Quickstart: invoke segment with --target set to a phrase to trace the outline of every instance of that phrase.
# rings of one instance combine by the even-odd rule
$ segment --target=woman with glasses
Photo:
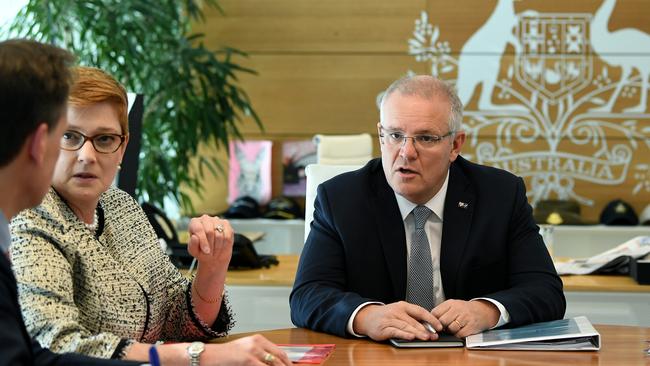
[[[99,69],[79,67],[70,94],[67,115],[67,126],[60,143],[61,151],[55,169],[51,188],[40,206],[22,212],[12,222],[12,260],[18,283],[23,315],[29,332],[44,346],[55,352],[76,352],[99,357],[146,361],[152,343],[159,341],[194,342],[165,344],[156,347],[164,365],[256,364],[290,364],[286,354],[265,338],[258,335],[219,345],[206,345],[198,341],[224,336],[232,324],[225,296],[224,283],[233,244],[233,230],[227,221],[205,215],[190,221],[188,250],[198,262],[196,276],[187,280],[171,263],[159,245],[154,231],[141,208],[128,194],[111,185],[118,171],[128,141],[127,99],[125,90],[116,80]]]

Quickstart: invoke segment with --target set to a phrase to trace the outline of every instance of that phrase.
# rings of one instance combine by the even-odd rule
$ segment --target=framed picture
[[[292,197],[305,196],[306,185],[305,168],[308,164],[316,163],[317,159],[316,152],[316,146],[311,139],[301,141],[288,141],[283,143],[282,150],[283,178],[283,195]]]
[[[229,177],[229,185],[228,202],[229,204],[238,198],[244,196],[249,196],[256,200],[261,205],[267,204],[271,197],[271,155],[272,141],[261,140],[259,141],[231,141],[229,145],[230,152]]]

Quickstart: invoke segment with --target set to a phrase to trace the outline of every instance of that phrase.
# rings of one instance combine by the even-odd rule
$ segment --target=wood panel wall
[[[194,31],[205,33],[205,44],[213,50],[226,45],[248,52],[248,58],[238,58],[238,62],[257,71],[257,75],[241,75],[241,85],[248,93],[264,125],[264,132],[248,119],[241,128],[246,139],[273,140],[273,195],[282,194],[281,146],[283,141],[311,139],[315,133],[332,134],[372,133],[376,138],[375,125],[378,119],[376,96],[394,80],[410,71],[423,74],[432,74],[432,63],[419,61],[409,53],[408,41],[414,37],[415,22],[426,11],[429,23],[439,28],[439,41],[447,42],[450,57],[458,61],[461,56],[480,61],[478,65],[498,64],[498,80],[503,80],[512,75],[517,53],[512,44],[506,45],[502,52],[460,52],[468,40],[482,27],[498,6],[511,0],[467,0],[445,1],[423,0],[325,0],[220,0],[224,14],[207,9],[205,23],[195,25]],[[463,154],[480,161],[478,148],[489,146],[509,149],[513,155],[550,150],[550,134],[557,134],[558,161],[546,159],[547,164],[564,173],[563,178],[572,179],[574,186],[569,191],[582,200],[583,217],[594,222],[605,204],[615,198],[622,198],[633,204],[638,214],[650,201],[650,118],[647,107],[642,113],[627,113],[622,110],[639,102],[641,76],[650,74],[650,3],[646,0],[618,0],[609,19],[607,33],[614,37],[624,28],[633,29],[637,38],[623,37],[620,42],[628,43],[623,51],[614,49],[597,53],[587,43],[586,50],[592,59],[591,74],[582,76],[587,85],[573,95],[573,119],[600,121],[604,139],[578,143],[566,130],[520,129],[518,139],[514,128],[509,142],[504,138],[503,123],[479,129],[476,122],[491,115],[477,107],[483,86],[477,85],[466,107],[465,122],[469,128],[470,136]],[[575,102],[597,87],[598,80],[606,79],[613,83],[621,79],[622,66],[604,61],[603,55],[626,56],[633,66],[632,79],[610,114],[594,115],[590,110],[598,104],[586,102],[576,106]],[[610,157],[616,144],[628,146],[632,156],[624,171],[620,166],[598,173],[602,176],[624,177],[621,182],[602,184],[582,179],[594,175],[582,166],[582,178],[567,173],[579,161],[566,158],[566,154],[573,154],[586,161],[595,155],[602,160]],[[519,13],[529,10],[532,16],[566,13],[592,16],[604,2],[597,0],[565,1],[553,0],[514,0],[514,12]],[[205,177],[207,193],[194,201],[198,212],[217,212],[226,208],[226,178]],[[521,158],[500,165],[525,178],[533,201],[540,198],[539,185],[533,184],[534,162]],[[546,109],[551,116],[558,116],[560,108],[567,108],[567,98],[558,104],[543,104],[538,97],[534,109],[518,117],[534,121],[539,110]],[[460,69],[453,64],[439,75],[455,83]],[[514,82],[511,87],[528,99],[535,93]],[[498,99],[496,90],[492,99],[495,104],[519,103],[513,98]],[[201,153],[218,155],[227,160],[226,154],[205,146]],[[547,193],[549,199],[568,193],[566,191]],[[595,95],[605,102],[613,91]],[[375,156],[379,155],[378,145],[375,141]]]

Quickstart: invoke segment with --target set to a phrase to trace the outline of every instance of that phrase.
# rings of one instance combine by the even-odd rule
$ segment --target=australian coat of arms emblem
[[[650,119],[647,106],[648,79],[650,75],[650,57],[637,54],[640,48],[650,53],[650,35],[634,28],[609,31],[608,24],[617,0],[604,0],[593,13],[544,13],[528,8],[516,13],[514,0],[498,0],[494,10],[481,26],[468,38],[459,50],[454,50],[444,38],[444,30],[434,24],[426,11],[416,20],[413,35],[409,42],[409,52],[417,61],[430,63],[431,74],[454,83],[465,108],[464,127],[468,135],[469,148],[463,154],[476,162],[506,169],[526,179],[532,204],[547,198],[573,199],[587,206],[594,206],[590,187],[596,186],[611,189],[627,181],[625,196],[648,195],[650,188]]]

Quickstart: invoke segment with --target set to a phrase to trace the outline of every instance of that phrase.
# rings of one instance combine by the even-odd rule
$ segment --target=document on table
[[[600,335],[585,316],[575,318],[544,322],[508,329],[499,329],[486,331],[482,333],[466,337],[466,348],[472,349],[525,350],[588,351],[598,351],[601,345]]]
[[[286,352],[289,358],[293,363],[312,364],[319,364],[323,362],[335,348],[335,344],[278,344],[279,348]]]

